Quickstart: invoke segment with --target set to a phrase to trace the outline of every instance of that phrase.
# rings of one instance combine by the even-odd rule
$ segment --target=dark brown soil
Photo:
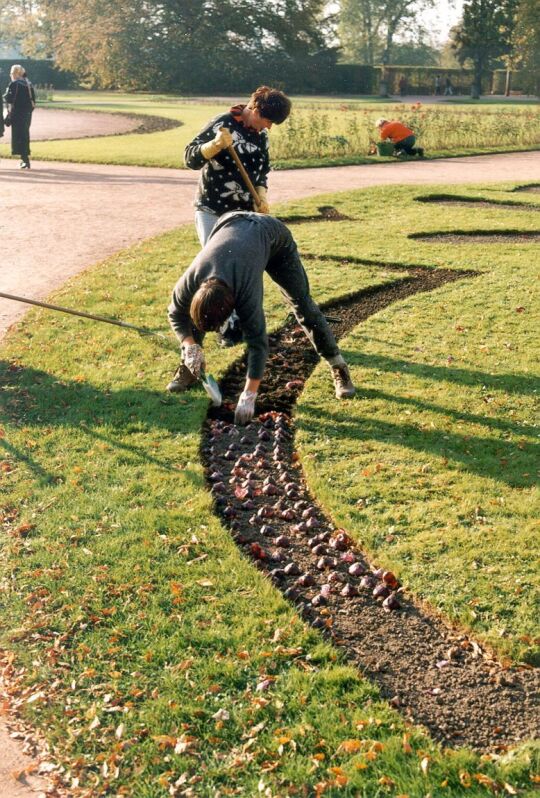
[[[512,191],[519,192],[540,193],[540,184],[532,184],[517,187]]]
[[[352,218],[341,213],[333,206],[321,206],[318,208],[319,214],[317,215],[306,216],[304,215],[295,215],[281,216],[279,217],[281,221],[287,224],[294,224],[327,221],[342,221],[351,219]]]
[[[447,195],[433,195],[431,196],[416,197],[416,201],[428,204],[436,204],[445,206],[480,207],[508,210],[540,211],[540,206],[517,202],[499,202]]]
[[[164,131],[175,128],[181,127],[184,123],[180,121],[164,117],[141,114],[127,114],[119,113],[113,114],[107,112],[109,116],[121,116],[127,118],[133,122],[133,127],[127,131],[106,131],[101,133],[95,132],[90,132],[86,135],[69,137],[73,140],[88,138],[94,138],[106,136],[117,136],[135,134],[145,134]],[[59,135],[52,138],[47,137],[38,139],[41,141],[57,140],[62,137],[60,133]],[[77,109],[61,109],[62,111],[77,112]]]
[[[434,738],[448,745],[502,751],[515,743],[532,737],[539,731],[540,699],[538,671],[526,666],[505,667],[467,634],[446,624],[404,592],[392,575],[376,569],[343,530],[337,530],[308,491],[295,451],[292,411],[303,386],[318,360],[300,327],[293,320],[271,337],[267,374],[258,399],[259,417],[243,429],[232,424],[232,409],[244,382],[245,362],[234,363],[223,381],[224,407],[210,409],[203,436],[202,457],[217,512],[239,546],[298,609],[303,618],[331,639],[361,671],[380,686],[382,695],[407,718],[426,727]],[[475,273],[408,268],[412,275],[388,285],[365,290],[324,307],[338,338],[389,304]]]
[[[534,231],[504,231],[496,233],[492,231],[482,231],[460,232],[455,232],[411,234],[407,237],[422,241],[447,243],[468,244],[478,243],[482,244],[491,243],[495,244],[512,243],[527,243],[540,241],[540,232]]]

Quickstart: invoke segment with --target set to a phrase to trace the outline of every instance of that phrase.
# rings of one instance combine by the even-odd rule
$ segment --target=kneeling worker
[[[417,155],[422,159],[424,156],[424,149],[420,147],[415,147],[416,137],[413,131],[405,125],[397,120],[389,121],[383,118],[379,118],[375,124],[379,131],[382,142],[389,139],[394,146],[394,154],[397,156],[408,155],[412,156]]]
[[[257,213],[233,211],[220,217],[204,247],[175,286],[168,312],[170,323],[181,344],[182,361],[167,389],[172,392],[185,391],[197,381],[204,366],[203,340],[205,332],[218,330],[233,309],[237,312],[248,349],[246,382],[235,409],[235,423],[247,424],[254,415],[256,398],[263,374],[268,353],[268,343],[263,305],[263,275],[265,271],[280,286],[283,297],[290,305],[296,317],[318,354],[329,363],[334,381],[336,397],[340,399],[352,397],[355,391],[348,369],[325,317],[310,295],[308,279],[291,234],[286,226],[275,218]]]

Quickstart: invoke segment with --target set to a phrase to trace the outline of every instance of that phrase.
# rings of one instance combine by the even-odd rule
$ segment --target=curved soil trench
[[[33,141],[44,141],[67,140],[124,135],[132,133],[144,134],[162,131],[182,126],[182,122],[165,117],[142,114],[129,114],[120,112],[116,113],[42,107],[38,106],[32,120],[31,137]]]
[[[269,371],[258,398],[259,417],[243,429],[232,425],[233,404],[244,383],[245,360],[235,362],[222,382],[223,408],[210,408],[203,435],[202,456],[217,512],[239,546],[298,609],[303,618],[331,639],[366,676],[377,683],[384,697],[410,720],[426,727],[432,737],[448,746],[468,746],[479,750],[500,750],[536,735],[540,713],[539,673],[530,667],[506,667],[467,634],[440,620],[403,591],[394,575],[376,568],[356,546],[345,530],[337,530],[308,491],[295,450],[292,412],[297,398],[318,359],[299,326],[292,320],[270,338]],[[384,307],[417,293],[431,290],[475,273],[411,268],[408,276],[390,285],[365,290],[323,307],[338,338]]]
[[[438,194],[414,198],[416,202],[428,204],[434,204],[446,206],[477,207],[505,210],[513,210],[540,211],[540,206],[531,204],[516,202],[500,202],[456,196],[456,195]]]
[[[418,233],[410,234],[407,238],[423,241],[463,244],[469,244],[478,243],[482,244],[489,243],[497,244],[506,243],[527,243],[540,241],[540,231],[503,231],[495,233],[492,231],[482,231],[478,230],[469,232],[458,231],[452,232],[424,233]]]
[[[540,193],[540,184],[532,184],[528,185],[520,186],[514,189],[514,192],[523,192],[536,193]]]

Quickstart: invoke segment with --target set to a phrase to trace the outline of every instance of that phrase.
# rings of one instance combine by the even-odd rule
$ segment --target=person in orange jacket
[[[390,140],[394,146],[394,154],[397,156],[408,155],[412,156],[416,155],[422,159],[424,156],[424,149],[420,147],[415,147],[416,137],[412,130],[402,123],[396,120],[389,121],[380,117],[375,124],[379,131],[381,140]]]

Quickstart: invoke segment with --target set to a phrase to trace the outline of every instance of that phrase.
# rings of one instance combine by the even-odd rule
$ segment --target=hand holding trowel
[[[150,336],[158,340],[168,348],[174,346],[173,342],[168,335],[132,325],[121,320],[97,315],[74,309],[48,303],[26,297],[0,292],[0,298],[6,299],[40,307],[45,309],[64,313],[98,322],[114,325],[126,329],[132,330],[144,336]],[[211,375],[206,375],[204,368],[204,357],[201,347],[195,344],[193,345],[201,351],[198,360],[198,377],[215,407],[222,406],[222,397],[218,384]]]

